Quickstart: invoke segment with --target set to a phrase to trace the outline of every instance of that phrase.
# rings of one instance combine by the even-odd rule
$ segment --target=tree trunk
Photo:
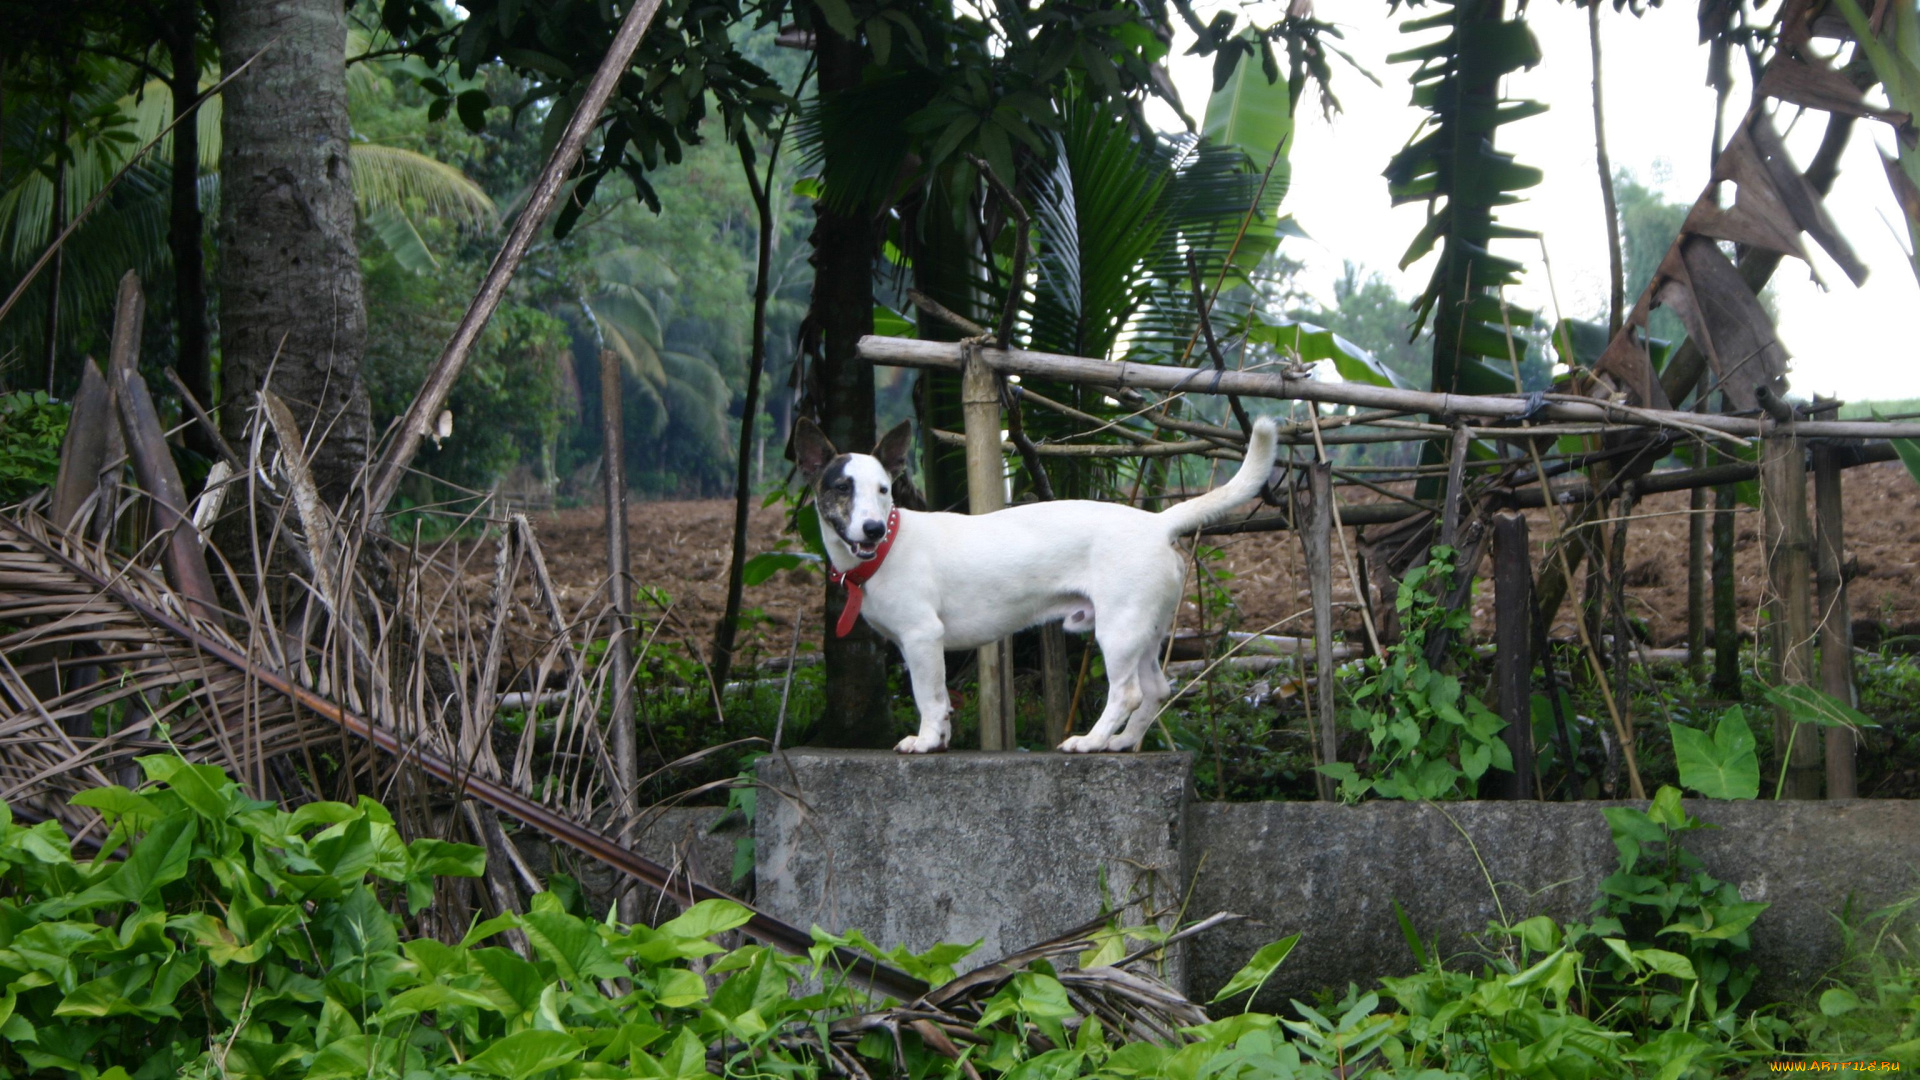
[[[841,450],[869,451],[875,442],[873,365],[855,355],[859,337],[872,332],[873,262],[879,243],[867,214],[837,212],[821,202],[815,204],[816,226],[811,239],[815,277],[809,318],[820,334],[820,351],[814,373],[819,392],[820,423],[829,440]],[[876,747],[891,743],[892,721],[887,697],[885,644],[863,620],[857,620],[846,638],[831,633],[847,598],[844,588],[829,583],[826,587],[823,651],[826,670],[826,707],[813,741],[823,746]],[[827,29],[826,19],[815,11],[817,83],[822,98],[859,85],[867,49]]]
[[[186,388],[204,408],[215,402],[211,388],[203,235],[204,223],[198,200],[199,148],[197,120],[189,119],[174,128],[168,241],[174,270],[174,302],[177,348],[175,368]],[[198,32],[199,28],[198,0],[173,0],[165,35],[171,66],[169,82],[176,119],[194,106],[199,90]],[[218,454],[210,433],[193,424],[185,432],[187,445],[210,459]]]
[[[223,70],[231,71],[265,48],[263,59],[223,92],[223,123],[220,288],[223,368],[223,428],[237,445],[255,397],[271,370],[273,390],[288,402],[307,435],[312,471],[324,497],[337,501],[367,460],[371,437],[369,405],[361,370],[367,327],[354,229],[344,62],[346,20],[341,0],[219,0],[219,49]]]

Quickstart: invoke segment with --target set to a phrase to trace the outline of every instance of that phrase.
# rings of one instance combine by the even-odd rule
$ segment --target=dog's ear
[[[912,439],[912,421],[903,421],[882,437],[872,454],[882,465],[890,476],[897,476],[907,471]]]
[[[831,461],[838,455],[838,451],[814,422],[808,418],[802,417],[797,420],[793,434],[793,444],[799,469],[809,483],[815,481]]]

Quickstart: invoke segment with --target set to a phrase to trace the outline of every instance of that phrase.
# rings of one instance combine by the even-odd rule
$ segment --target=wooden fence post
[[[1786,433],[1763,439],[1760,472],[1765,554],[1770,582],[1769,620],[1776,682],[1781,685],[1810,684],[1813,666],[1810,583],[1810,532],[1806,507],[1805,441]],[[1786,761],[1787,774],[1783,797],[1810,800],[1819,797],[1821,744],[1815,724],[1797,724],[1786,710],[1776,710],[1774,730],[1775,762]]]
[[[1706,672],[1707,581],[1706,553],[1709,523],[1708,510],[1708,488],[1693,488],[1689,493],[1687,565],[1687,671],[1696,684],[1704,679]]]
[[[1531,702],[1532,583],[1527,521],[1519,512],[1500,512],[1493,517],[1497,705],[1500,716],[1508,723],[1503,735],[1513,760],[1513,774],[1500,778],[1505,789],[1499,795],[1511,799],[1533,799],[1535,792]]]
[[[1314,699],[1317,710],[1317,764],[1330,764],[1338,760],[1334,692],[1335,677],[1332,650],[1332,544],[1333,500],[1330,462],[1315,462],[1307,467],[1310,501],[1304,537],[1313,617],[1316,680]],[[1319,799],[1332,802],[1338,795],[1333,777],[1317,773],[1316,782]]]
[[[1045,728],[1047,745],[1056,746],[1066,738],[1071,706],[1071,689],[1068,666],[1068,652],[1066,635],[1063,623],[1057,620],[1044,625],[1039,629],[1042,651],[1043,697],[1045,709]]]
[[[1004,508],[1006,498],[1001,428],[1001,397],[998,375],[980,358],[977,345],[966,346],[962,376],[962,401],[966,443],[969,510],[972,514],[988,513]],[[1005,639],[981,647],[978,654],[978,693],[982,750],[1010,750],[1016,748],[1013,701],[1008,689],[1010,650]]]
[[[1816,443],[1812,452],[1815,476],[1815,514],[1816,522],[1815,571],[1820,617],[1818,634],[1821,688],[1848,705],[1855,705],[1850,614],[1844,570],[1844,536],[1841,469],[1831,444]],[[1827,799],[1857,798],[1854,731],[1836,726],[1825,731]]]
[[[637,780],[633,686],[633,659],[630,639],[633,596],[627,532],[627,495],[624,468],[621,362],[611,350],[600,351],[607,550],[609,590],[616,618],[608,644],[611,701],[610,730],[616,797],[613,801],[619,842],[631,849]],[[620,894],[618,918],[629,925],[640,918],[639,896],[630,888]]]
[[[1722,485],[1714,490],[1711,567],[1715,658],[1711,686],[1715,693],[1724,697],[1738,696],[1740,684],[1738,620],[1734,562],[1736,497],[1733,485]]]

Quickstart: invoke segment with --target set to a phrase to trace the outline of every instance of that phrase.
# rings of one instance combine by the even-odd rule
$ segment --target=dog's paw
[[[1091,735],[1071,736],[1058,745],[1058,750],[1065,753],[1083,753],[1100,752],[1107,749],[1105,742]]]
[[[947,747],[946,740],[914,735],[902,739],[895,747],[897,753],[906,754],[919,754],[943,752]]]

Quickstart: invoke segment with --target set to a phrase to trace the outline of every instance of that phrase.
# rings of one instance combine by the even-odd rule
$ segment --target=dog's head
[[[886,532],[887,520],[894,505],[893,478],[905,471],[912,433],[910,421],[901,423],[882,438],[872,454],[840,453],[813,422],[802,417],[795,427],[794,444],[799,469],[813,487],[821,522],[834,531],[858,559],[873,559]]]

